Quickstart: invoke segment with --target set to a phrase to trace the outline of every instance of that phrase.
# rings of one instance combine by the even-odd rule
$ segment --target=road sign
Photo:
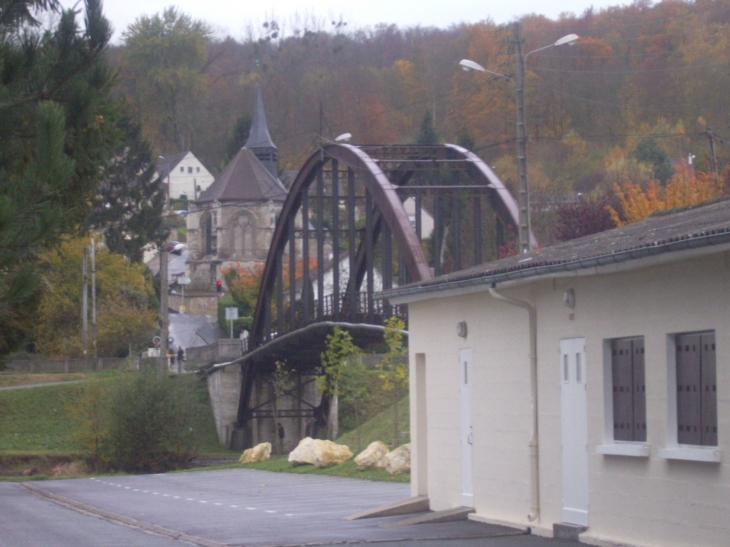
[[[226,315],[225,318],[227,320],[233,320],[238,319],[239,315],[238,314],[238,308],[236,307],[226,307],[225,310]]]
[[[191,278],[190,278],[186,276],[181,276],[177,278],[177,283],[181,285],[187,285],[191,283]]]

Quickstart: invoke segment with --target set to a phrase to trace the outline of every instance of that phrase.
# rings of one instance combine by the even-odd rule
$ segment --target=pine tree
[[[416,144],[424,145],[433,144],[439,144],[440,138],[434,126],[433,116],[431,111],[427,110],[422,121],[420,131],[416,140]]]
[[[105,172],[89,223],[92,228],[103,231],[106,244],[110,251],[124,255],[133,262],[141,262],[143,255],[142,249],[145,244],[157,240],[162,226],[163,219],[162,215],[165,202],[165,192],[156,173],[150,144],[142,136],[141,126],[125,115],[119,120],[118,127],[121,135],[121,142]]]
[[[57,243],[64,234],[76,232],[82,225],[97,189],[101,171],[112,149],[117,133],[113,123],[116,109],[108,97],[113,78],[102,58],[111,34],[109,24],[102,14],[100,0],[86,0],[85,29],[80,29],[73,10],[62,11],[57,0],[0,0],[0,359],[23,343],[31,326],[42,286],[36,266],[37,253]],[[61,14],[55,28],[42,31],[35,17],[48,12]]]

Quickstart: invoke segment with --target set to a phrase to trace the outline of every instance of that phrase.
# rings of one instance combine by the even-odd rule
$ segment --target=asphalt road
[[[426,524],[388,529],[379,526],[405,517],[396,517],[343,521],[345,516],[408,497],[410,487],[405,484],[383,483],[309,475],[282,474],[242,469],[157,475],[104,477],[33,483],[51,494],[78,502],[108,515],[120,515],[203,540],[212,540],[219,545],[255,547],[353,542],[367,542],[369,547],[391,545],[398,540],[420,547],[443,545],[446,539],[450,547],[551,547],[572,546],[577,544],[525,535],[498,536],[517,534],[516,530],[469,521],[437,524]],[[43,545],[83,547],[87,545],[169,545],[172,540],[166,537],[151,536],[141,531],[82,514],[38,497],[18,484],[0,483],[0,547]]]
[[[105,520],[82,514],[36,496],[26,490],[18,483],[0,483],[0,547],[159,547],[181,547],[180,542],[167,537],[146,533],[132,528],[111,523]]]

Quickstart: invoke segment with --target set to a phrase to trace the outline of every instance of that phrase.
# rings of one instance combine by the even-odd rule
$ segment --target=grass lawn
[[[253,464],[249,464],[244,467],[247,468],[278,472],[321,475],[391,482],[410,482],[410,474],[406,473],[392,476],[385,470],[369,470],[359,471],[354,461],[351,459],[341,464],[327,468],[319,469],[311,465],[298,466],[294,467],[289,464],[286,456],[274,456],[270,460]]]
[[[81,448],[73,436],[79,426],[70,415],[69,408],[83,396],[85,388],[85,382],[0,391],[0,456],[18,454],[58,454],[81,453]],[[210,405],[205,405],[210,414],[205,417],[206,427],[201,433],[201,452],[207,454],[233,455],[234,453],[221,446],[218,441]],[[106,371],[101,373],[91,373],[86,376],[96,376],[104,383],[112,383],[127,372]]]
[[[393,405],[390,406],[365,423],[360,426],[360,447],[358,451],[358,429],[354,430],[339,436],[336,441],[339,444],[345,444],[356,454],[364,449],[372,442],[380,440],[392,448],[394,433],[394,416]],[[405,397],[398,402],[398,418],[400,439],[397,445],[399,445],[409,442],[409,438],[402,435],[403,432],[408,432],[410,428],[409,403],[409,398]]]
[[[17,476],[22,470],[32,466],[38,467],[42,475],[34,475],[33,479],[46,478],[55,466],[82,459],[81,448],[73,436],[79,427],[70,415],[69,408],[83,396],[86,382],[76,382],[22,389],[0,391],[0,475],[8,475],[5,480],[29,480]],[[325,469],[318,469],[311,465],[292,467],[285,456],[275,456],[270,461],[245,466],[249,468],[278,472],[302,473],[394,482],[410,482],[410,474],[391,476],[384,470],[359,471],[353,460]],[[393,410],[391,406],[361,426],[361,450],[371,442],[379,439],[390,445],[393,435]],[[210,405],[205,405],[210,414],[204,418],[208,425],[201,433],[201,455],[205,457],[215,456],[234,457],[240,455],[221,446],[218,441]],[[98,377],[103,383],[111,383],[128,372],[106,371],[101,373],[83,373],[84,378]],[[399,402],[399,431],[408,431],[408,397]],[[337,438],[338,444],[347,444],[357,455],[357,431],[352,431]],[[202,469],[212,469],[240,467],[240,464],[209,466]],[[19,381],[16,385],[22,385],[26,381]],[[200,393],[208,394],[206,389]]]

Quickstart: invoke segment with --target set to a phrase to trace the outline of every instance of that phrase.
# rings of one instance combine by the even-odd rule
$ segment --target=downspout
[[[540,514],[539,485],[539,457],[538,434],[538,395],[537,372],[537,320],[535,307],[527,302],[503,295],[497,292],[493,283],[489,289],[490,295],[496,299],[527,310],[529,316],[530,354],[530,375],[531,393],[532,427],[531,437],[529,443],[530,467],[531,495],[531,506],[528,521],[533,522],[539,520]]]

